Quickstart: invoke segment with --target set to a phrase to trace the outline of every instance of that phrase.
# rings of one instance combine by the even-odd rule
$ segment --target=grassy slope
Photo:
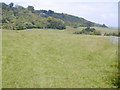
[[[94,36],[77,35],[66,32],[68,31],[42,30],[32,30],[26,31],[28,30],[18,31],[5,31],[7,30],[3,31],[3,83],[3,87],[13,87],[13,88],[17,87],[25,88],[25,87],[29,88],[31,87],[35,88],[46,87],[58,87],[56,88],[65,87],[63,88],[72,87],[76,88],[78,87],[82,88],[93,87],[98,87],[96,88],[102,87],[106,88],[115,87],[113,84],[116,72],[117,72],[117,55],[116,53],[117,49],[117,45],[115,44],[110,43],[108,37]]]

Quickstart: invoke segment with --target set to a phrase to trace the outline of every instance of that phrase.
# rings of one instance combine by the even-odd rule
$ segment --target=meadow
[[[117,74],[118,72],[117,67],[118,65],[117,56],[118,45],[114,44],[109,41],[109,37],[105,36],[80,35],[73,34],[73,29],[68,28],[70,29],[64,30],[54,30],[48,29],[44,30],[40,29],[24,30],[3,30],[2,33],[2,76],[3,74],[2,81],[2,87],[5,88],[117,88],[116,84]]]
[[[2,87],[2,31],[0,29],[0,90]]]

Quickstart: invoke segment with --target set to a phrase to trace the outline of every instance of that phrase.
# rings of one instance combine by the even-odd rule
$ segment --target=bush
[[[114,33],[104,33],[104,36],[120,36],[120,33],[117,33],[119,34],[112,32]]]
[[[84,29],[81,31],[77,31],[73,33],[75,34],[80,34],[93,35],[101,35],[100,31],[97,31],[93,28],[88,27]]]
[[[88,27],[82,30],[83,31],[92,32],[96,30],[93,28]]]
[[[61,21],[51,17],[48,17],[47,20],[48,23],[47,28],[58,29],[63,30],[61,29],[66,29],[66,27],[64,23],[64,22]]]
[[[95,29],[94,34],[95,35],[101,35],[100,31],[96,31]]]
[[[72,34],[82,34],[82,32],[81,31],[77,31]]]

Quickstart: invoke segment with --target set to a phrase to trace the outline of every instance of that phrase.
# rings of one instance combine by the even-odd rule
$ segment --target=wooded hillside
[[[0,3],[0,7],[2,8],[2,25],[3,29],[7,29],[18,30],[34,28],[41,28],[41,29],[45,28],[58,29],[63,30],[61,29],[66,29],[66,26],[70,26],[75,28],[80,27],[89,27],[93,26],[102,27],[107,27],[107,26],[103,24],[104,25],[97,24],[90,21],[86,20],[83,18],[81,18],[74,16],[62,13],[55,13],[54,11],[50,10],[46,11],[48,10],[35,10],[33,6],[28,6],[27,8],[21,7],[23,6],[15,5],[15,7],[13,3],[11,3],[8,5],[4,3]]]

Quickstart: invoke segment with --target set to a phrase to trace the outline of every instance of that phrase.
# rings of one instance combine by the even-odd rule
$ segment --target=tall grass
[[[0,90],[2,87],[2,31],[0,29]]]
[[[118,87],[114,85],[116,74],[117,76],[117,44],[113,44],[109,41],[108,37],[96,36],[76,35],[69,33],[68,34],[66,29],[66,31],[50,30],[31,30],[15,31],[7,30],[9,31],[4,30],[3,33],[3,88],[8,88],[6,87],[13,88],[114,88]]]

